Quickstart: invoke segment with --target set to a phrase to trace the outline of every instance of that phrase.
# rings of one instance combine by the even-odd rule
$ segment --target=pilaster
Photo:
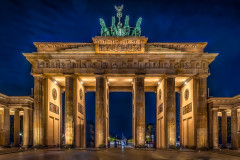
[[[135,131],[135,147],[145,147],[145,100],[144,83],[144,75],[136,75],[134,79],[134,97],[135,117],[135,127],[134,125]]]
[[[10,143],[10,115],[9,108],[4,108],[4,137],[3,142],[4,140],[4,145],[5,147],[9,147]]]
[[[14,146],[17,147],[20,145],[20,121],[19,110],[15,110],[14,113]]]
[[[167,145],[168,148],[176,148],[176,114],[175,97],[175,77],[171,76],[165,78],[164,94],[164,98],[166,113],[165,133]]]
[[[222,137],[222,148],[227,148],[227,112],[226,111],[222,111],[221,127]]]
[[[29,146],[30,134],[30,118],[29,109],[24,108],[23,123],[23,147],[27,147]]]
[[[196,121],[197,137],[197,148],[200,149],[207,149],[208,147],[208,140],[207,121],[207,76],[209,75],[201,75],[203,76],[199,76],[196,78],[197,86],[197,114],[196,112],[197,117]]]
[[[46,94],[45,96],[46,88],[45,90],[46,84],[46,78],[42,75],[34,75],[34,101],[33,120],[33,146],[37,147],[41,147],[44,146],[45,134],[45,118],[46,120],[45,111],[45,104]]]
[[[68,76],[66,76],[65,83],[65,145],[69,147],[72,147],[74,144],[74,115],[73,111],[74,107],[74,90],[75,92],[74,85],[74,77],[70,75]]]
[[[218,125],[219,127],[218,116],[218,110],[213,110],[212,113],[212,132],[213,136],[212,134],[213,145],[212,143],[213,149],[217,149],[219,148],[218,146],[219,140],[219,136],[218,131],[219,133],[219,129]]]
[[[231,148],[234,149],[238,149],[238,133],[237,128],[238,128],[237,124],[238,126],[237,110],[238,109],[233,108],[231,111]]]
[[[103,75],[96,75],[96,92],[95,97],[96,95],[95,118],[95,147],[98,148],[105,148],[107,145],[107,135],[106,114],[106,110],[107,104],[106,100],[107,92],[107,80],[105,76]]]

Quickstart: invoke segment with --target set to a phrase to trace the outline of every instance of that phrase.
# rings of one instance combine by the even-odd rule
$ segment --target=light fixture
[[[135,82],[131,82],[133,86],[134,83]]]
[[[160,81],[159,80],[158,85],[160,85]]]
[[[54,84],[57,84],[57,81],[54,81]]]
[[[106,83],[109,84],[109,81]]]
[[[186,86],[187,82],[187,81],[185,81],[184,83]]]
[[[81,84],[83,84],[83,81],[80,81]]]

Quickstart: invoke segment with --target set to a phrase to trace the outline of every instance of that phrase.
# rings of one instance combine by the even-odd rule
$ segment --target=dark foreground
[[[190,160],[194,159],[203,160],[225,160],[229,159],[234,160],[240,159],[240,151],[207,151],[201,152],[186,150],[182,151],[176,150],[140,150],[128,148],[123,149],[116,149],[98,150],[92,149],[94,150],[73,150],[75,149],[67,150],[57,150],[53,149],[37,150],[30,150],[23,152],[7,154],[0,155],[0,160],[57,160],[116,160],[120,159],[133,160],[165,160],[169,159]]]

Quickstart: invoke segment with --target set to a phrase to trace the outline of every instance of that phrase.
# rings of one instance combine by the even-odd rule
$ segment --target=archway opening
[[[149,148],[155,148],[156,146],[156,93],[154,92],[145,92],[145,122],[146,126],[145,129],[145,145]]]
[[[86,108],[86,147],[90,148],[95,147],[95,92],[87,92],[86,95],[85,99],[86,105],[85,104]]]
[[[130,92],[110,92],[109,95],[109,135],[110,147],[119,147],[124,141],[125,146],[128,147],[132,146],[132,93]]]

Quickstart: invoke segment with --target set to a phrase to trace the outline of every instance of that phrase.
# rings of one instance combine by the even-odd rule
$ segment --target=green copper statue
[[[121,6],[115,6],[116,12],[117,10],[117,16],[119,21],[118,22],[116,27],[116,20],[114,15],[112,18],[112,23],[111,27],[108,28],[105,24],[104,20],[101,18],[100,17],[101,32],[101,36],[116,36],[120,37],[127,36],[141,36],[141,26],[142,18],[139,18],[137,22],[136,27],[134,29],[131,34],[130,34],[132,27],[129,26],[129,16],[126,16],[124,26],[123,25],[121,22],[122,13],[123,5]]]
[[[112,36],[117,36],[117,31],[118,33],[117,28],[115,24],[115,17],[113,15],[112,20],[111,33]]]
[[[100,18],[101,32],[101,36],[110,36],[110,33],[108,29],[105,24],[104,20],[101,18]]]
[[[129,20],[129,16],[126,16],[125,21],[124,28],[125,32],[125,36],[129,36],[130,35],[130,31]]]
[[[136,26],[133,31],[132,34],[132,36],[140,36],[141,34],[141,27],[140,27],[142,20],[142,18],[139,18],[136,24]]]

